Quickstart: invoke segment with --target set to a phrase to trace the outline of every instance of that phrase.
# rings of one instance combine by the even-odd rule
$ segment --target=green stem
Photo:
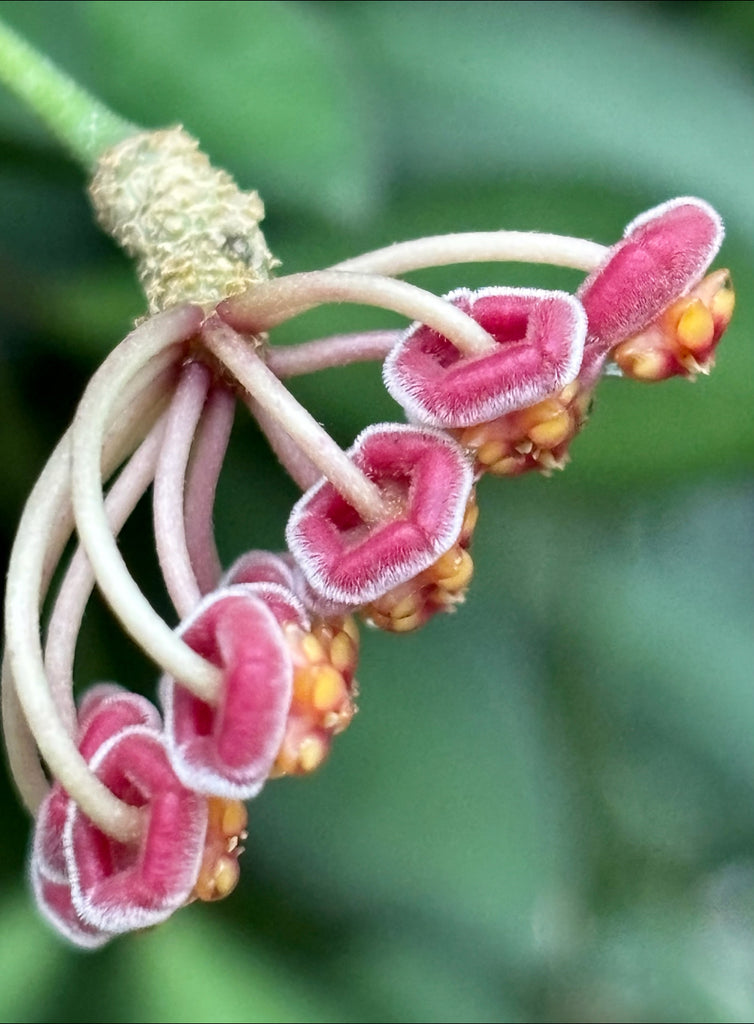
[[[137,127],[120,118],[82,88],[44,56],[38,52],[0,20],[0,79],[19,99],[36,113],[56,137],[85,169],[91,170],[105,150],[139,131]]]

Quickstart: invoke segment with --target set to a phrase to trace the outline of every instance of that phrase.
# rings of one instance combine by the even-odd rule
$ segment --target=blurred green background
[[[418,3],[0,2],[0,14],[122,114],[149,127],[181,121],[243,186],[259,188],[267,204],[266,237],[287,271],[315,268],[367,249],[427,233],[505,227],[577,234],[610,244],[637,213],[674,195],[699,194],[723,212],[729,231],[718,266],[730,265],[740,302],[711,379],[650,387],[609,378],[564,475],[481,483],[475,581],[465,607],[410,637],[364,635],[359,715],[316,777],[271,783],[252,805],[242,885],[225,904],[189,907],[157,930],[120,939],[95,955],[71,951],[37,919],[24,877],[29,826],[4,780],[0,907],[0,1018],[7,1021],[754,1021],[754,649],[752,639],[754,396],[752,269],[754,257],[754,3],[434,3]],[[143,309],[131,267],[92,224],[80,173],[21,107],[0,96],[0,516],[5,559],[22,502],[93,369]],[[216,508],[219,546],[226,562],[250,546],[279,548],[294,491],[241,409]],[[296,392],[344,445],[369,421],[400,418],[371,365],[297,381]],[[156,675],[95,601],[88,615],[78,661],[80,685],[108,677],[151,693]],[[578,273],[499,265],[427,271],[410,278],[437,291],[496,282],[574,288]],[[291,342],[351,328],[399,324],[397,317],[352,307],[328,307],[282,328],[273,339]],[[148,510],[142,508],[124,534],[124,551],[158,607],[169,615],[150,551]]]

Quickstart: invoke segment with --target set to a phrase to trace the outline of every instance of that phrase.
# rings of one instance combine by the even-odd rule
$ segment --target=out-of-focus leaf
[[[727,960],[720,946],[716,949],[712,941],[732,937],[711,912],[705,913],[702,906],[666,899],[655,892],[645,903],[640,895],[631,910],[618,915],[607,915],[597,926],[590,941],[574,954],[554,991],[556,998],[546,1019],[593,1022],[650,1020],[697,1022],[701,1024],[747,1020],[754,1008],[751,987],[742,985],[741,968]],[[752,942],[750,920],[745,941]]]
[[[275,849],[275,868],[325,906],[335,898],[376,916],[392,908],[404,914],[436,917],[452,932],[457,930],[492,944],[496,956],[527,961],[542,941],[562,941],[560,907],[574,898],[580,882],[573,845],[579,840],[571,828],[569,794],[560,765],[560,739],[551,733],[539,679],[542,663],[497,604],[471,597],[462,615],[433,623],[426,637],[365,636],[362,655],[360,715],[336,745],[329,767],[317,782],[316,805],[303,787],[285,781],[268,786],[254,816],[261,837],[286,830],[294,844]],[[296,866],[305,862],[309,868],[303,876]],[[413,667],[421,659],[421,673]]]
[[[751,832],[750,819],[730,813],[754,786],[754,759],[751,742],[754,714],[750,697],[754,652],[750,591],[754,565],[748,538],[752,535],[751,489],[730,487],[726,490],[688,492],[669,497],[620,499],[604,495],[591,514],[571,504],[566,493],[542,503],[541,495],[521,493],[499,507],[500,544],[486,544],[483,559],[486,573],[517,580],[519,604],[539,623],[557,669],[552,686],[562,714],[572,718],[573,742],[590,750],[591,771],[585,780],[598,806],[611,815],[625,842],[667,862],[700,864],[709,853]]]
[[[28,1021],[41,1019],[38,1015],[44,1002],[50,999],[59,981],[68,958],[68,949],[35,914],[31,894],[19,887],[14,891],[6,892],[0,904],[0,961],[2,965],[0,989],[0,1018],[6,1021]]]
[[[528,1018],[516,1001],[516,995],[509,984],[501,983],[500,964],[485,946],[462,932],[454,936],[455,941],[448,942],[446,934],[438,944],[428,941],[432,929],[426,921],[420,929],[413,927],[410,915],[405,915],[386,928],[381,920],[361,941],[352,942],[339,965],[344,977],[358,976],[363,1001],[373,1000],[383,1008],[383,1015],[371,1017],[375,1022],[385,1019],[408,1022],[442,1021],[446,1024],[512,1024]]]
[[[583,570],[581,596],[591,616],[575,616],[575,604],[563,605],[563,615],[591,650],[593,683],[600,687],[604,698],[639,719],[653,720],[684,737],[705,758],[750,786],[754,785],[754,708],[751,697],[754,644],[750,586],[754,565],[750,543],[753,525],[750,491],[731,489],[729,494],[707,498],[701,494],[673,506],[673,522],[651,524],[637,507],[627,513],[627,522],[616,529],[617,543],[602,543]],[[717,565],[738,565],[731,578],[722,581]],[[638,530],[643,541],[632,544],[632,530]],[[708,523],[719,535],[711,539]]]
[[[212,909],[200,906],[184,912],[157,931],[124,939],[119,955],[127,962],[121,964],[129,983],[118,1001],[122,1011],[131,1012],[134,1020],[218,1024],[297,1021],[332,1022],[339,1020],[337,1004],[303,976],[259,949],[243,932],[222,928],[211,920]]]
[[[83,175],[74,183],[41,173],[39,167],[3,167],[0,177],[3,201],[0,211],[0,256],[5,264],[12,258],[21,265],[28,264],[33,274],[55,272],[66,262],[69,268],[93,246],[101,246],[84,193],[85,183]]]
[[[40,300],[29,313],[29,318],[41,330],[47,321],[55,323],[56,333],[69,352],[88,361],[103,358],[132,328],[135,320],[144,314],[146,303],[134,275],[119,273],[119,267],[113,266],[103,270],[99,267],[80,268],[75,275],[63,277],[59,274],[49,282],[40,282],[37,286]]]
[[[219,165],[230,164],[243,183],[259,189],[272,200],[280,196],[308,207],[323,210],[341,222],[369,211],[378,182],[374,132],[370,131],[367,93],[358,68],[339,29],[322,19],[315,7],[298,3],[262,2],[250,4],[202,1],[188,4],[95,2],[84,5],[97,54],[98,78],[108,98],[130,117],[149,126],[182,121]]]
[[[754,198],[749,184],[754,160],[754,89],[746,72],[724,47],[701,26],[645,17],[645,5],[546,2],[501,4],[448,2],[428,4],[424,2],[349,4],[353,26],[368,47],[368,57],[386,100],[384,119],[391,127],[393,144],[407,172],[421,176],[443,172],[465,175],[472,166],[480,177],[505,177],[534,170],[560,177],[588,175],[611,183],[654,188],[665,194],[699,193],[754,230]]]

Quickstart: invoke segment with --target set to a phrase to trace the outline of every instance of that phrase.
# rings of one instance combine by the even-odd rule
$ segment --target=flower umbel
[[[268,279],[274,264],[259,229],[261,202],[215,170],[180,128],[128,137],[103,155],[92,188],[100,220],[139,262],[151,314],[110,353],[86,389],[73,420],[33,490],[20,525],[9,569],[3,690],[4,724],[11,767],[23,800],[36,819],[30,876],[40,910],[58,931],[79,946],[95,948],[118,934],[160,922],[189,901],[221,899],[235,888],[246,829],[245,805],[272,778],[307,774],[321,765],[355,714],[359,641],[354,615],[393,633],[409,632],[461,604],[474,571],[469,548],[478,513],[475,483],[484,471],[502,477],[563,467],[609,357],[629,375],[648,380],[708,371],[734,305],[725,270],[703,277],[723,238],[720,218],[700,199],[675,199],[637,218],[611,250],[581,239],[503,231],[422,239],[366,254],[324,270]],[[303,495],[293,508],[286,531],[288,553],[246,552],[225,572],[212,533],[212,503],[238,399],[247,406]],[[285,387],[285,378],[360,360],[383,360],[386,386],[413,422],[370,424],[345,452]],[[110,684],[96,686],[75,703],[73,665],[79,627],[93,586],[97,586],[124,627],[158,668],[164,720],[150,701]],[[462,287],[441,298],[398,278],[418,267],[474,261],[543,260],[589,274],[576,295],[493,285],[475,292]],[[286,347],[271,347],[267,334],[305,311],[332,301],[391,309],[408,319],[408,329],[339,335]],[[115,538],[151,484],[156,558],[176,614],[170,623],[157,614],[132,577]],[[80,545],[66,565],[60,565],[72,534]],[[57,595],[47,598],[53,577],[61,579]]]

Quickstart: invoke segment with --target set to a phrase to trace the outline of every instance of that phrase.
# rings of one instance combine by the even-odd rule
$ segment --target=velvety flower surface
[[[175,769],[185,784],[201,792],[233,799],[247,799],[257,794],[266,781],[283,738],[292,691],[293,666],[280,624],[268,604],[243,586],[228,587],[207,597],[179,630],[185,642],[197,652],[222,669],[222,689],[214,706],[198,698],[170,676],[163,679],[160,690],[168,744]],[[275,589],[275,597],[293,607],[296,599],[272,583],[265,586]]]
[[[414,324],[390,352],[384,363],[384,379],[388,391],[404,408],[410,418],[433,426],[453,428],[475,425],[538,402],[570,382],[580,369],[587,321],[579,301],[565,292],[507,288],[485,288],[475,291],[460,288],[444,298],[479,323],[497,342],[495,349],[482,355],[466,356],[438,332],[422,324]]]
[[[711,206],[702,200],[690,197],[681,197],[662,204],[640,215],[626,227],[623,239],[612,247],[604,263],[587,277],[577,292],[588,316],[588,332],[582,377],[590,378],[600,371],[602,361],[611,349],[645,329],[673,304],[699,283],[722,243],[724,232],[721,218]]]
[[[119,844],[99,831],[79,810],[59,783],[55,783],[38,811],[29,870],[38,904],[45,917],[75,944],[94,949],[116,934],[163,919],[186,900],[196,877],[197,864],[189,843],[187,864],[180,846],[155,849],[159,842],[154,836],[162,812],[150,806],[146,813],[153,835],[130,844]],[[195,827],[190,838],[199,851],[203,845],[206,814],[203,801],[184,791],[169,766],[160,735],[161,722],[157,710],[147,699],[110,684],[99,684],[86,693],[79,708],[77,747],[92,767],[106,757],[110,781],[120,774],[129,779],[128,802],[146,807],[156,772],[161,782],[181,794],[178,803],[186,811],[186,801]],[[148,861],[155,857],[167,864],[179,888],[150,872]],[[128,762],[135,753],[134,766]]]
[[[82,919],[104,931],[116,933],[142,928],[161,922],[188,901],[196,881],[203,856],[207,824],[207,800],[183,786],[173,770],[163,738],[146,726],[129,726],[101,746],[89,763],[93,771],[118,798],[144,811],[143,833],[134,842],[120,842],[101,832],[72,801],[68,809],[64,838],[73,903]]]
[[[282,628],[293,664],[293,691],[283,739],[271,770],[271,776],[308,774],[319,766],[329,753],[333,738],[348,726],[356,711],[357,686],[354,675],[358,659],[359,636],[354,620],[340,609],[321,616],[312,606],[318,602],[307,602],[311,617],[304,610],[304,605],[290,588],[294,586],[308,598],[312,593],[289,557],[261,551],[251,551],[240,557],[227,573],[227,583],[244,584],[249,592],[267,604]]]
[[[112,937],[112,933],[93,926],[81,918],[73,903],[69,872],[63,848],[63,833],[70,799],[59,784],[55,784],[43,802],[37,814],[30,867],[30,880],[39,910],[51,925],[73,943],[84,948],[96,948],[104,944]]]
[[[292,561],[288,555],[275,553],[259,549],[244,552],[231,566],[224,575],[221,585],[264,583],[274,583],[286,588],[295,593],[295,576]]]
[[[383,519],[368,524],[329,482],[322,481],[306,492],[293,509],[286,532],[289,547],[311,587],[330,600],[357,606],[370,602],[423,571],[452,546],[460,532],[474,477],[467,457],[454,441],[438,432],[399,425],[385,424],[372,426],[360,434],[349,453],[354,462],[381,490],[386,508]]]

